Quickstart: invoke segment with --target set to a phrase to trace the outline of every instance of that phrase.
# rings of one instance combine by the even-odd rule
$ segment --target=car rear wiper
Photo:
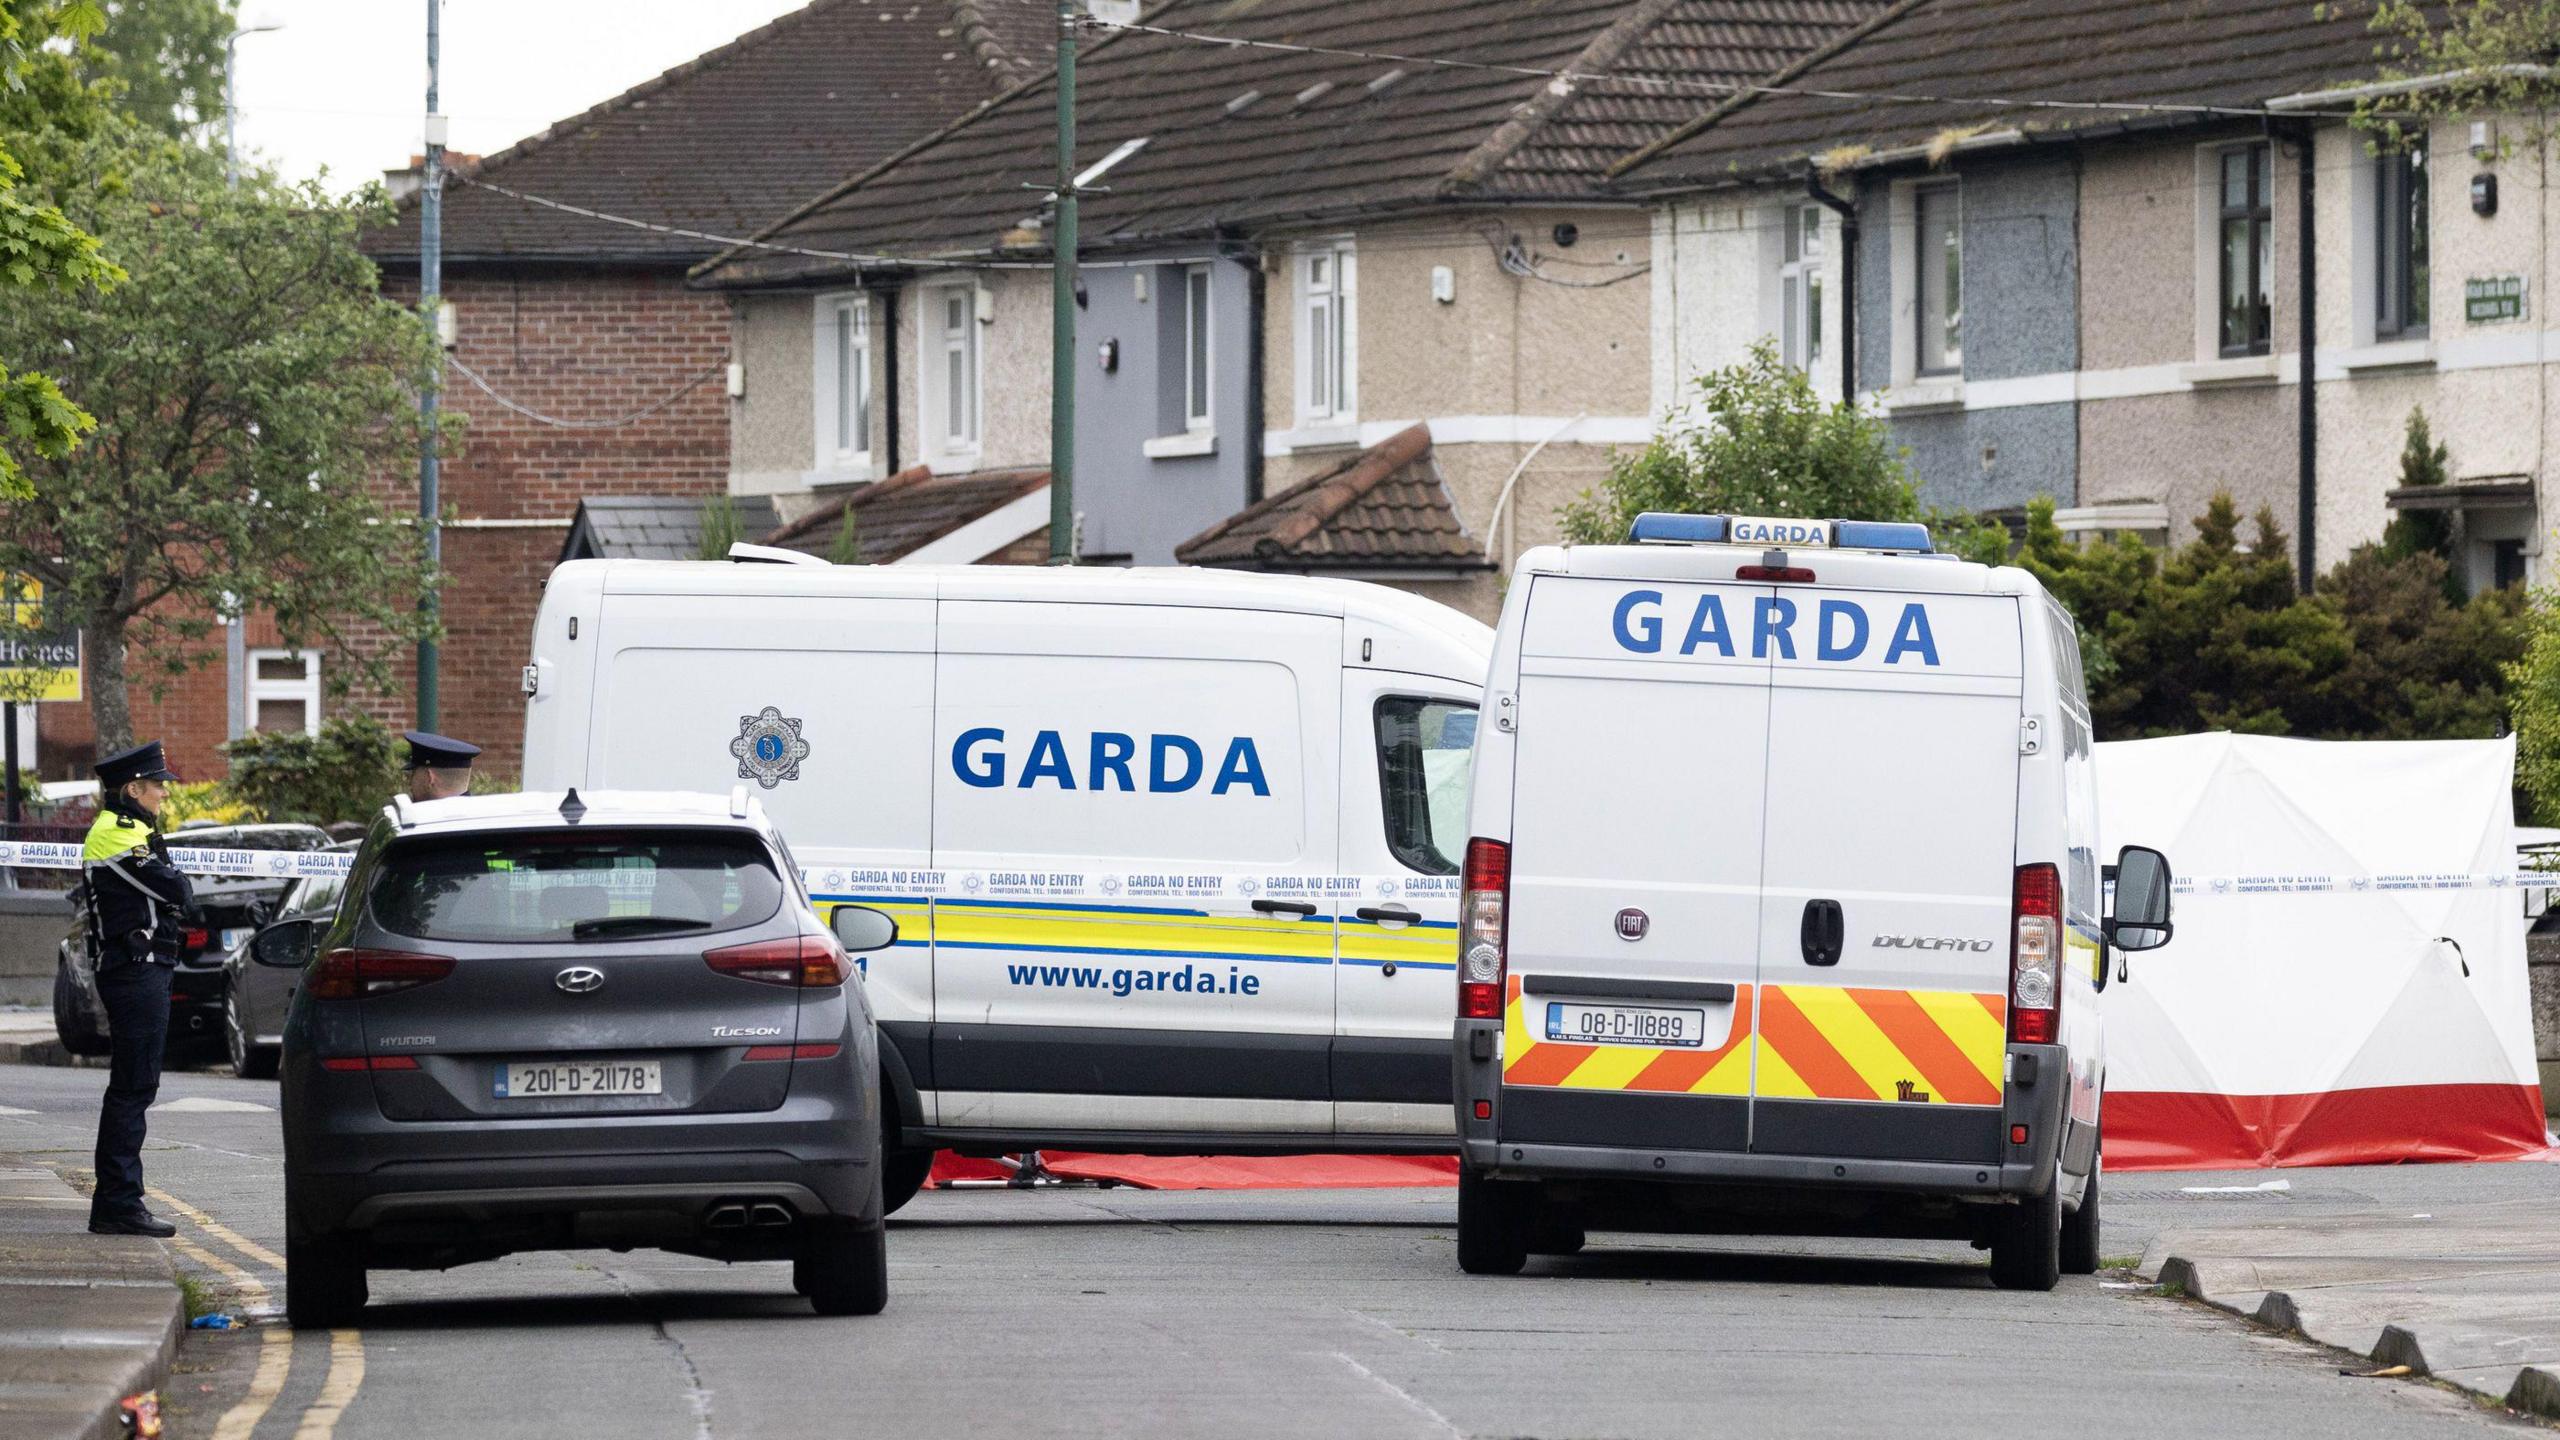
[[[628,915],[588,919],[575,922],[571,930],[574,939],[586,939],[607,935],[664,930],[673,931],[709,928],[711,921],[681,916],[647,915]]]

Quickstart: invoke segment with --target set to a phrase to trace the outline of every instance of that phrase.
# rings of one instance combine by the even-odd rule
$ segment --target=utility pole
[[[225,621],[226,689],[226,738],[238,739],[247,731],[247,650],[245,640],[245,617],[234,613]],[[224,95],[226,179],[227,188],[236,189],[238,181],[236,133],[236,41],[248,35],[272,32],[283,28],[281,22],[263,20],[234,30],[225,41]],[[9,818],[12,824],[18,819],[13,810]]]
[[[1078,199],[1075,163],[1076,123],[1076,35],[1081,0],[1057,0],[1057,194],[1055,214],[1053,320],[1053,382],[1051,425],[1051,472],[1050,565],[1075,564],[1074,462],[1076,383],[1076,303],[1078,236]]]
[[[421,390],[419,404],[424,431],[420,461],[419,517],[424,536],[427,571],[431,581],[440,576],[440,477],[435,430],[444,357],[439,311],[441,284],[441,170],[447,122],[439,110],[439,0],[426,0],[427,81],[421,195],[420,310],[436,355]],[[432,732],[438,724],[438,645],[431,636],[417,642],[415,725]],[[418,608],[431,627],[437,619],[438,605],[433,588],[421,595]]]

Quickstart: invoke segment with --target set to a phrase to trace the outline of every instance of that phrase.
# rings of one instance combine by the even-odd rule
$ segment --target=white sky
[[[803,4],[806,0],[443,0],[441,106],[451,121],[450,148],[487,155]],[[237,49],[238,142],[297,180],[328,171],[332,189],[348,189],[402,164],[420,148],[424,105],[426,0],[242,0],[241,25],[281,21],[283,30],[241,37]]]

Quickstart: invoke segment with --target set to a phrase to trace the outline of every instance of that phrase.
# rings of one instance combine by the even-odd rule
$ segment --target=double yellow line
[[[262,1327],[258,1362],[248,1393],[219,1420],[212,1440],[248,1440],[278,1399],[288,1377],[295,1332],[279,1322]],[[336,1424],[363,1384],[365,1358],[359,1330],[344,1328],[330,1331],[328,1372],[315,1403],[304,1412],[293,1440],[332,1440]],[[167,1192],[154,1188],[148,1193],[211,1238],[280,1275],[286,1268],[283,1258]],[[241,1294],[248,1307],[272,1308],[271,1288],[256,1275],[213,1250],[181,1235],[173,1242],[181,1253],[225,1277]]]

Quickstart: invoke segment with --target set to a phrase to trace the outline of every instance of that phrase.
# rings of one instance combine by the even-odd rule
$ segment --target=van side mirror
[[[2171,910],[2172,873],[2165,855],[2148,847],[2128,846],[2123,849],[2116,864],[2111,912],[2102,922],[2107,941],[2123,952],[2147,951],[2167,944],[2173,933]]]
[[[317,924],[311,919],[296,919],[270,925],[254,936],[249,947],[251,958],[260,964],[278,968],[300,969],[309,959],[316,940]]]
[[[887,948],[896,941],[898,933],[896,921],[884,912],[864,906],[846,904],[835,907],[830,920],[831,931],[847,952],[857,954]]]

